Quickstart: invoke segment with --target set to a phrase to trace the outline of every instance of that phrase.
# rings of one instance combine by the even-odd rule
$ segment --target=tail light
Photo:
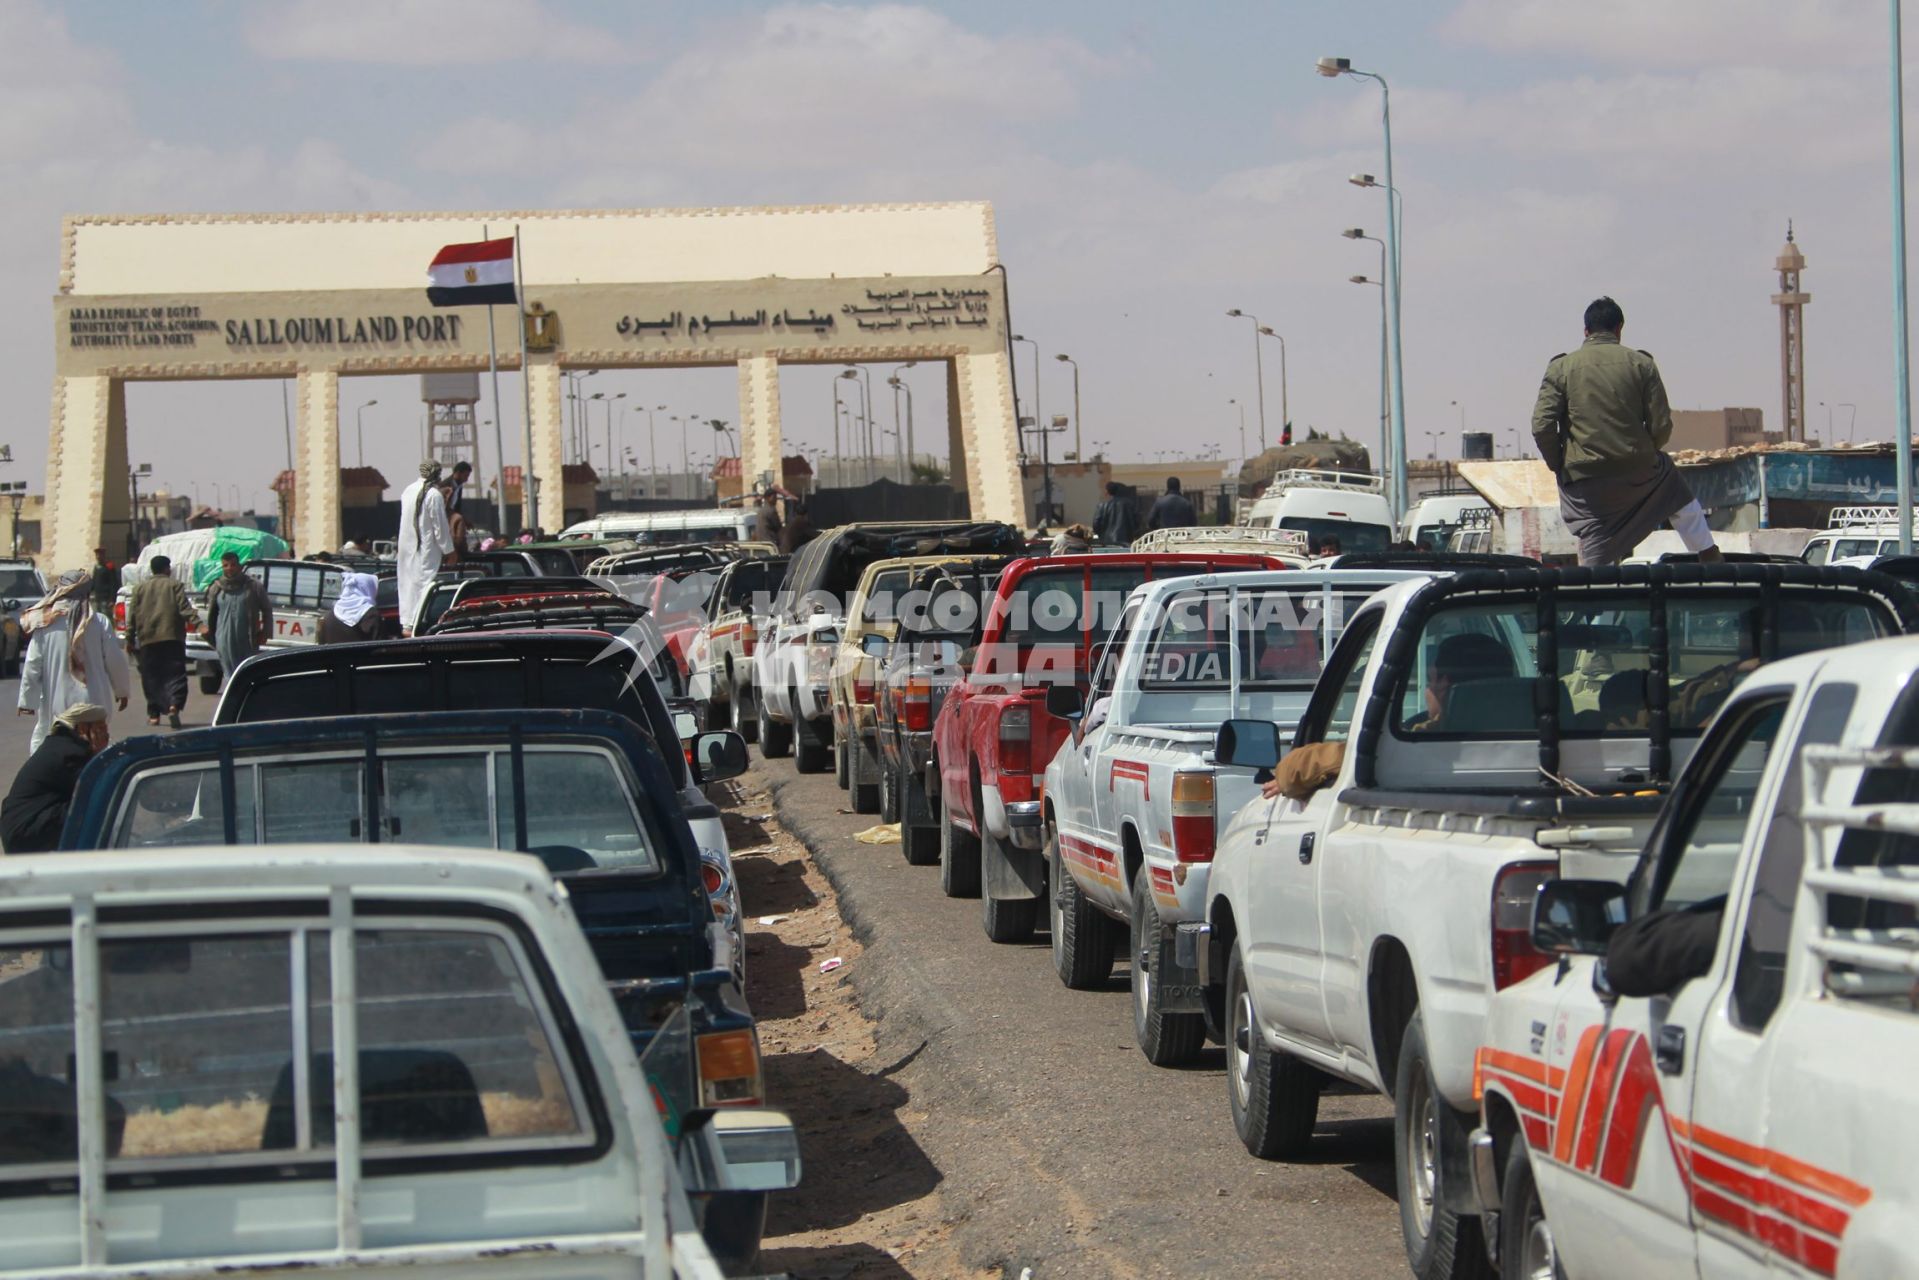
[[[116,601],[113,608],[114,626],[123,633],[126,628],[126,603],[122,601]]]
[[[871,659],[861,658],[852,678],[852,692],[855,703],[865,705],[873,705],[875,697],[875,686],[873,676]]]
[[[700,1083],[701,1105],[705,1107],[755,1105],[761,1101],[763,1090],[759,1049],[752,1030],[737,1030],[696,1036],[696,1053]]]
[[[930,728],[931,714],[931,681],[923,678],[912,678],[905,683],[901,696],[901,717],[905,727],[911,732]]]
[[[998,729],[999,765],[1002,772],[1031,773],[1032,720],[1030,707],[1024,705],[1008,706],[1002,711]]]
[[[1507,865],[1500,873],[1494,887],[1492,903],[1492,964],[1495,989],[1504,989],[1552,963],[1554,957],[1532,946],[1531,931],[1534,904],[1541,886],[1558,876],[1557,863],[1524,862]]]
[[[702,878],[705,887],[710,896],[717,898],[721,896],[725,886],[725,876],[723,871],[713,863],[702,863]]]
[[[750,657],[754,655],[757,639],[754,623],[749,620],[741,623],[741,651],[743,656]]]
[[[1181,863],[1210,862],[1214,856],[1215,840],[1215,792],[1214,775],[1210,772],[1180,772],[1174,774],[1171,793],[1171,810],[1173,845],[1176,856]]]

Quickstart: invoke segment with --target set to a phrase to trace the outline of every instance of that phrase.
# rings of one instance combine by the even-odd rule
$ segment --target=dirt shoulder
[[[769,1104],[787,1111],[799,1127],[804,1165],[802,1185],[773,1199],[759,1270],[803,1278],[984,1277],[999,1274],[968,1269],[960,1261],[937,1196],[942,1177],[914,1134],[930,1122],[897,1076],[915,1055],[882,1061],[873,1024],[861,1010],[851,978],[863,961],[862,948],[842,919],[832,890],[797,838],[776,824],[765,779],[752,772],[738,782],[736,797],[722,808],[747,918],[748,997],[759,1024]],[[836,958],[840,963],[827,973],[821,967]]]

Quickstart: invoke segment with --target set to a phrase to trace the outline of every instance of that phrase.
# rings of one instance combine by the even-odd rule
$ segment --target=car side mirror
[[[745,772],[748,764],[748,755],[743,738],[736,732],[728,730],[699,733],[693,740],[693,755],[699,782],[712,783],[737,777]]]
[[[1076,685],[1052,684],[1045,689],[1045,708],[1049,715],[1069,721],[1080,719],[1084,712],[1084,695]]]
[[[705,1115],[680,1140],[680,1160],[689,1193],[764,1192],[792,1189],[800,1183],[801,1157],[796,1128],[785,1113],[766,1109],[719,1108]]]
[[[877,658],[885,656],[891,644],[891,638],[882,633],[865,633],[861,639],[861,646],[862,652],[869,656]]]
[[[1559,879],[1544,883],[1535,899],[1531,929],[1532,946],[1552,955],[1603,955],[1612,932],[1627,920],[1626,887],[1609,881]]]
[[[1214,757],[1217,764],[1272,770],[1278,763],[1282,753],[1278,727],[1270,721],[1251,719],[1229,719],[1222,724],[1216,733]]]

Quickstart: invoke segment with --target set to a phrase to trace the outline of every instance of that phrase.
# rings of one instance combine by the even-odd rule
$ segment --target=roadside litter
[[[898,844],[901,839],[901,823],[885,823],[873,826],[858,833],[855,838],[859,843],[874,844]]]

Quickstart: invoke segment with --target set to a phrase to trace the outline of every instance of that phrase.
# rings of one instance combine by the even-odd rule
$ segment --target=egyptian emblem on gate
[[[525,345],[529,352],[547,352],[556,349],[558,335],[558,317],[556,312],[549,311],[542,303],[536,301],[529,305],[523,317]]]

